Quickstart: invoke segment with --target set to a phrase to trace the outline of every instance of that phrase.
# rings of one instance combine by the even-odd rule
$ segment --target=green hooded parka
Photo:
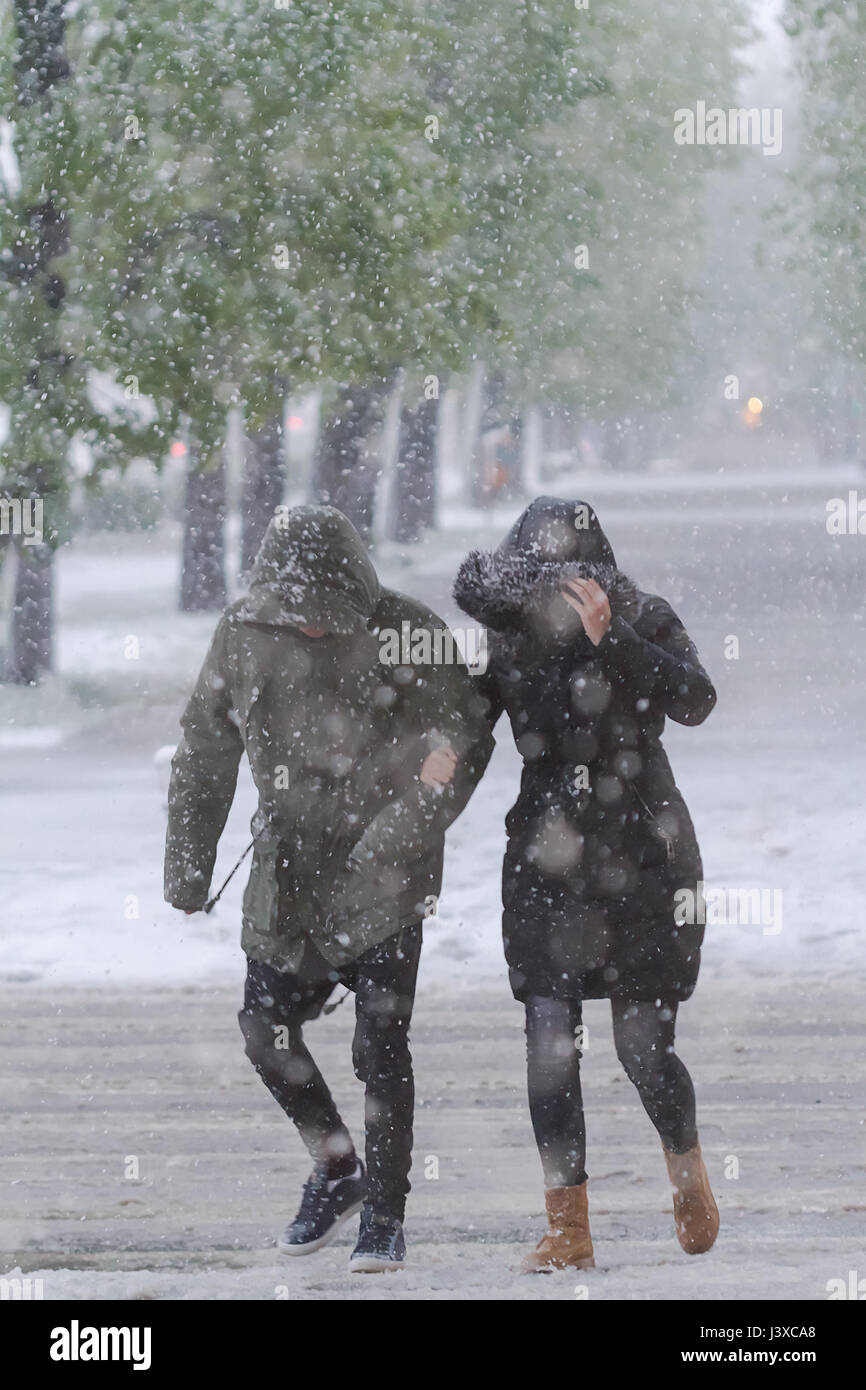
[[[425,629],[440,639],[425,646],[448,657],[451,647],[443,621],[418,601],[381,587],[361,537],[344,514],[331,507],[305,505],[274,516],[262,543],[247,593],[223,613],[182,721],[183,736],[172,762],[165,867],[165,900],[184,910],[201,909],[207,899],[218,843],[234,796],[239,760],[246,750],[260,802],[252,823],[254,855],[243,904],[242,947],[248,956],[283,970],[297,969],[307,938],[337,968],[427,913],[441,886],[445,831],[466,805],[494,746],[481,699],[462,660],[393,662],[394,633],[411,638]],[[459,757],[455,776],[445,789],[423,785],[418,774],[428,751],[448,743]],[[326,633],[317,639],[303,635],[300,625]]]

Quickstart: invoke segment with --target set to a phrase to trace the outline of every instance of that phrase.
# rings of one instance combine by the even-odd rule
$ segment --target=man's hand
[[[424,761],[420,774],[420,779],[423,784],[430,786],[445,786],[452,780],[457,763],[457,756],[450,747],[446,745],[428,754]]]
[[[584,630],[593,644],[597,646],[607,631],[611,621],[611,611],[609,601],[605,592],[594,579],[569,579],[561,591],[564,599],[580,616]]]

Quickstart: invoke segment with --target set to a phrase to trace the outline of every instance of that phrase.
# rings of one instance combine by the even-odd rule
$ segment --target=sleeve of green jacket
[[[218,626],[191,697],[181,719],[183,734],[173,759],[168,802],[169,811],[165,858],[164,896],[175,907],[193,911],[205,906],[219,842],[234,795],[239,763],[243,748],[240,732],[232,717],[232,694],[226,658],[227,619],[222,618]]]
[[[485,705],[463,663],[424,666],[416,688],[428,751],[449,743],[458,758],[453,780],[444,788],[426,786],[416,774],[407,788],[376,815],[350,853],[350,867],[383,864],[403,865],[418,857],[435,837],[442,835],[467,804],[488,763],[495,744],[485,714]]]

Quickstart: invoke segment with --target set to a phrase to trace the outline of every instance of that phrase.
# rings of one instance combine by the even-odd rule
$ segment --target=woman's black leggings
[[[531,1117],[547,1187],[575,1186],[585,1182],[586,1138],[580,1078],[582,1012],[580,1003],[534,996],[525,1001],[529,1100]],[[694,1089],[688,1071],[674,1050],[677,1004],[612,1000],[613,1026],[616,1053],[667,1150],[677,1153],[687,1152],[697,1144]]]

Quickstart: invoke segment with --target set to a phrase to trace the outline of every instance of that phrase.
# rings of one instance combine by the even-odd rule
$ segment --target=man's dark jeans
[[[303,1040],[301,1025],[317,1017],[338,983],[354,991],[356,1011],[353,1057],[354,1073],[365,1083],[366,1161],[366,1200],[377,1210],[402,1220],[408,1191],[413,1135],[414,1083],[408,1038],[422,938],[420,922],[387,939],[347,966],[336,969],[308,942],[297,974],[283,973],[249,958],[243,1010],[237,1016],[246,1041],[246,1052],[267,1087],[295,1126],[315,1162],[332,1167],[353,1152],[353,1144],[327,1086]]]

